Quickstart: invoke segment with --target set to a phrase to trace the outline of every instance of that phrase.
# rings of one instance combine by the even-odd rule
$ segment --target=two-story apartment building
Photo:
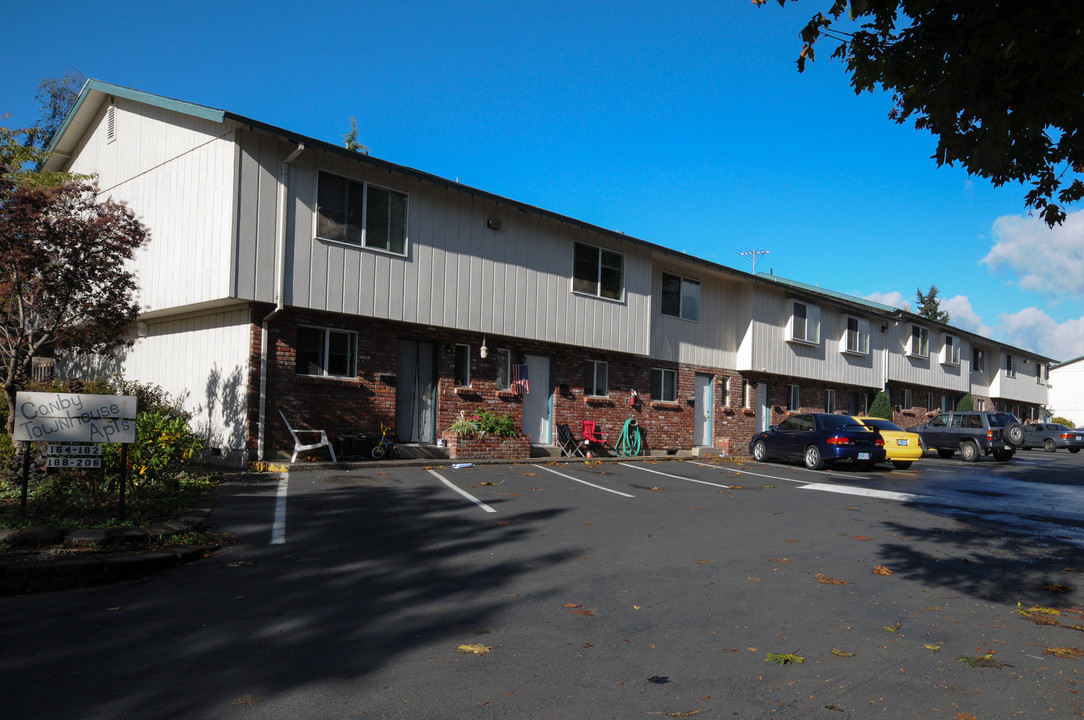
[[[931,409],[931,396],[957,397],[978,387],[985,398],[1035,412],[1045,403],[1045,384],[1020,385],[994,364],[1012,362],[1014,368],[1043,367],[1046,359],[920,320],[895,309],[767,275],[756,276],[218,109],[182,102],[92,80],[87,83],[53,142],[47,168],[96,175],[101,196],[126,201],[150,228],[151,239],[135,261],[143,310],[130,350],[115,358],[68,359],[67,373],[115,373],[158,385],[184,400],[212,446],[244,458],[269,457],[291,446],[278,410],[298,424],[349,434],[392,424],[403,442],[432,443],[462,413],[484,408],[512,414],[536,445],[552,444],[556,425],[594,418],[615,432],[627,418],[636,418],[650,448],[672,452],[701,445],[742,452],[750,434],[798,408],[860,413],[881,388],[900,393],[900,412]],[[990,359],[974,372],[974,348]]]

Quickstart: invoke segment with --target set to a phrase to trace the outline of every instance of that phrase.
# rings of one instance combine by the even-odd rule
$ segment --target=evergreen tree
[[[892,420],[892,408],[889,396],[886,392],[880,390],[875,397],[869,409],[869,416],[876,417],[888,420]]]
[[[917,314],[929,320],[947,324],[950,319],[948,313],[940,309],[940,301],[937,296],[939,291],[936,285],[931,285],[927,293],[923,294],[919,288],[916,288],[917,306],[918,304]]]
[[[955,410],[962,411],[972,411],[974,408],[974,401],[971,394],[967,392],[959,401]]]

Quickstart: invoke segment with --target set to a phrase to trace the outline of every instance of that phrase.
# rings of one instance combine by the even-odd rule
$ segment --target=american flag
[[[529,394],[530,392],[528,377],[528,366],[525,364],[515,364],[511,366],[512,388],[519,395]]]

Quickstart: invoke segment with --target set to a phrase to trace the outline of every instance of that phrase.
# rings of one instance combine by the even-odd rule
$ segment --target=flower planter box
[[[466,459],[522,459],[530,457],[530,436],[522,435],[515,437],[509,437],[492,435],[465,437],[455,433],[444,433],[443,437],[448,451],[448,457],[453,460]]]

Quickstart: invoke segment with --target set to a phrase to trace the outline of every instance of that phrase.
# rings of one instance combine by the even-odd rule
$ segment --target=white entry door
[[[713,388],[714,376],[697,373],[695,377],[695,399],[694,444],[698,446],[712,446],[713,426]]]
[[[525,394],[523,400],[523,418],[522,429],[524,433],[530,435],[531,444],[552,445],[552,392],[550,374],[550,358],[546,356],[527,354],[525,358],[528,371],[529,393]]]

